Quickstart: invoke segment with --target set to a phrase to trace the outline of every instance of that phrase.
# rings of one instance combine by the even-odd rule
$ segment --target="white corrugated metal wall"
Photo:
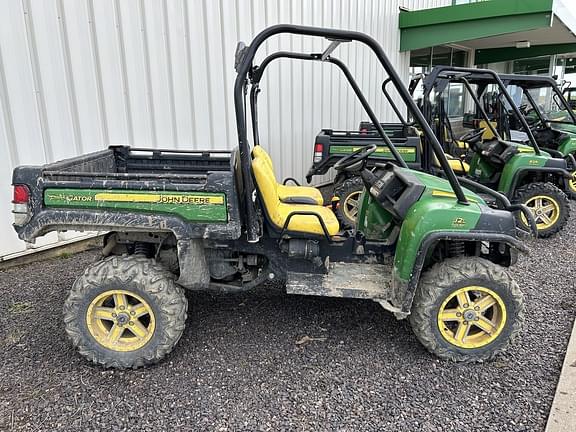
[[[398,9],[400,5],[413,9],[451,4],[451,0],[273,0],[1,0],[0,5],[0,209],[0,258],[22,251],[25,247],[12,230],[10,173],[13,167],[23,164],[40,164],[103,148],[111,144],[127,144],[145,147],[190,148],[229,148],[237,145],[232,100],[234,50],[238,39],[248,43],[257,32],[274,23],[292,23],[358,30],[372,35],[381,43],[402,76],[408,78],[408,54],[399,52]],[[260,104],[262,143],[271,153],[279,175],[302,178],[311,161],[314,135],[323,127],[355,128],[362,115],[360,106],[340,75],[332,66],[282,60],[271,66],[263,82]],[[347,62],[382,119],[392,120],[391,111],[378,94],[383,73],[368,49],[346,43],[334,54]],[[281,36],[269,42],[260,57],[279,48],[307,52],[323,50],[327,41]],[[43,245],[70,238],[75,234],[53,234],[36,243]]]

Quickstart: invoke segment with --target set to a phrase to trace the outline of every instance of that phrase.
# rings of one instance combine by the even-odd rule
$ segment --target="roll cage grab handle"
[[[451,66],[436,66],[426,78],[424,82],[424,96],[423,94],[424,103],[429,103],[427,100],[433,87],[432,84],[439,78],[441,73],[458,73],[469,74],[473,76],[471,80],[475,82],[480,80],[489,81],[479,76],[481,74],[491,77],[490,81],[498,85],[500,92],[505,98],[508,103],[521,123],[529,139],[531,145],[537,155],[541,154],[539,147],[533,134],[526,120],[507,91],[503,82],[495,71],[487,69],[479,69]],[[454,80],[466,81],[463,76],[456,76]],[[445,78],[449,80],[453,80],[449,77]],[[469,83],[465,83],[469,88]],[[489,125],[491,123],[487,120]]]
[[[236,67],[237,74],[234,87],[234,100],[240,155],[240,162],[244,184],[244,205],[246,212],[247,241],[252,242],[257,242],[260,236],[259,227],[255,204],[255,187],[251,172],[251,161],[249,149],[244,101],[248,76],[256,53],[264,41],[275,35],[284,33],[329,38],[332,42],[322,58],[337,46],[336,41],[358,41],[368,46],[374,53],[390,78],[403,101],[412,113],[430,142],[449,181],[456,195],[458,202],[464,204],[468,203],[463,191],[442,150],[439,142],[422,114],[419,110],[378,42],[370,36],[359,32],[283,24],[279,24],[265,29],[255,37],[250,45],[237,52]]]
[[[336,65],[343,73],[370,119],[374,123],[381,137],[388,147],[396,160],[403,168],[409,168],[396,149],[389,137],[385,133],[376,116],[351,73],[344,63],[338,59],[330,56],[323,57],[322,54],[308,54],[280,51],[270,55],[264,59],[260,65],[253,68],[252,82],[253,86],[250,93],[251,99],[251,110],[253,114],[257,114],[256,104],[259,91],[258,85],[263,75],[265,68],[273,61],[280,58],[297,59],[307,61],[313,61],[326,62]],[[253,118],[254,143],[259,142],[258,133],[258,121]]]

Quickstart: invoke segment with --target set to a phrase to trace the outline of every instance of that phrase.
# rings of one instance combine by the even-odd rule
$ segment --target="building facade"
[[[125,144],[138,147],[192,149],[200,148],[225,149],[237,145],[232,99],[235,48],[239,39],[249,43],[257,32],[278,22],[358,30],[370,34],[380,42],[401,75],[407,79],[411,54],[399,52],[400,34],[398,27],[399,7],[418,9],[451,4],[450,0],[339,0],[139,0],[24,0],[0,2],[0,230],[0,258],[7,259],[34,248],[45,247],[78,238],[78,233],[52,233],[37,241],[36,245],[26,245],[17,238],[11,227],[11,171],[16,165],[45,163],[104,148],[111,144]],[[363,117],[360,106],[340,75],[328,65],[315,65],[283,60],[272,65],[263,81],[259,107],[261,122],[262,143],[272,154],[279,175],[302,179],[312,159],[314,138],[321,128],[355,128]],[[378,113],[384,120],[392,120],[390,110],[379,96],[379,88],[384,75],[366,48],[344,44],[335,55],[347,62]],[[283,36],[265,47],[262,53],[279,48],[297,51],[323,51],[327,41]]]
[[[568,0],[102,0],[25,0],[0,2],[0,234],[0,260],[83,237],[81,233],[50,233],[29,246],[20,241],[11,228],[11,171],[16,165],[43,164],[119,144],[150,148],[196,149],[228,149],[238,145],[232,99],[235,46],[240,39],[248,43],[261,30],[278,22],[356,30],[367,33],[379,41],[401,77],[408,83],[410,72],[425,72],[438,63],[465,66],[484,64],[508,70],[528,56],[531,67],[537,67],[539,57],[547,56],[549,66],[558,61],[568,70],[571,52],[576,52],[576,18]],[[271,64],[262,82],[259,103],[261,143],[271,154],[279,177],[290,176],[302,180],[312,160],[314,138],[321,128],[354,129],[367,117],[339,71],[327,64],[281,60]],[[396,120],[379,89],[386,75],[369,50],[357,44],[342,44],[334,54],[346,63],[382,121]],[[329,43],[324,40],[283,35],[265,44],[258,59],[277,49],[321,53]],[[465,101],[455,92],[453,100]]]

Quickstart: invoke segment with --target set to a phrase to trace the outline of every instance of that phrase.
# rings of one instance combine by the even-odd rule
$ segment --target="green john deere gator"
[[[490,192],[501,208],[489,208],[483,198],[460,185],[431,130],[379,44],[369,36],[359,32],[278,24],[259,33],[249,46],[237,45],[234,96],[239,145],[231,151],[146,149],[118,146],[42,166],[20,166],[13,172],[15,229],[22,240],[30,241],[52,230],[106,230],[101,260],[90,265],[74,283],[64,305],[64,328],[82,356],[107,367],[134,368],[157,362],[171,351],[183,333],[188,312],[185,291],[212,290],[235,292],[251,289],[272,280],[283,282],[289,294],[358,298],[375,301],[400,318],[408,318],[419,341],[433,354],[456,361],[488,360],[507,348],[520,331],[524,315],[523,295],[507,269],[516,262],[518,250],[525,250],[517,235],[514,212],[521,212],[533,223],[530,213],[524,206],[511,204],[501,193]],[[245,101],[249,78],[257,69],[254,58],[264,42],[277,34],[296,34],[330,40],[325,52],[311,54],[318,62],[330,62],[330,54],[342,43],[358,42],[370,48],[420,125],[446,174],[446,180],[409,169],[380,126],[376,128],[397,162],[377,164],[371,172],[365,163],[377,146],[366,146],[339,160],[334,169],[358,174],[364,182],[358,227],[350,230],[342,229],[331,208],[324,206],[318,189],[277,183],[271,159],[260,145],[250,146],[247,135]],[[372,109],[360,92],[359,100],[372,121],[380,125]]]

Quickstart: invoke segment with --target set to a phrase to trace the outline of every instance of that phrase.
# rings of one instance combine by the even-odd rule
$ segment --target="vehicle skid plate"
[[[386,301],[390,298],[392,282],[391,274],[392,266],[385,264],[369,264],[336,262],[330,264],[330,270],[328,274],[316,274],[288,272],[286,289],[288,294],[293,294],[351,298],[370,299],[378,302]]]

